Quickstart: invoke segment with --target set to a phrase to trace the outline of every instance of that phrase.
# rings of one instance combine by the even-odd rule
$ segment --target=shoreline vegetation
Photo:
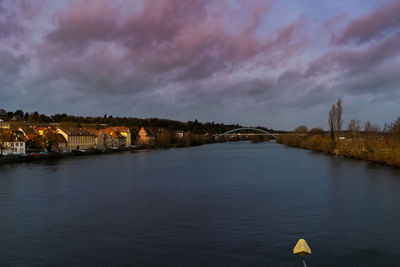
[[[322,152],[337,156],[343,156],[341,157],[356,159],[379,163],[390,166],[400,168],[400,143],[396,142],[388,138],[374,137],[360,137],[337,140],[336,142],[331,139],[327,133],[318,135],[309,135],[301,136],[297,134],[288,134],[282,135],[277,138],[277,143],[318,152]]]
[[[326,132],[321,128],[314,128],[310,130],[304,125],[299,126],[292,132],[281,135],[277,138],[277,143],[283,144],[288,146],[301,148],[319,152],[324,152],[333,155],[362,160],[378,163],[394,167],[400,168],[400,116],[394,123],[386,123],[382,131],[379,126],[368,121],[363,124],[360,120],[355,119],[349,120],[346,131],[342,129],[343,121],[341,117],[342,113],[341,100],[339,99],[337,105],[333,105],[329,113],[328,123],[330,127],[330,131]]]

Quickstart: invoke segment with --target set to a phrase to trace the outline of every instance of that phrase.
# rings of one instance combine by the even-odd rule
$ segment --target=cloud
[[[22,65],[27,63],[28,59],[26,57],[22,56],[15,56],[11,53],[4,50],[0,50],[0,63],[1,61],[0,68],[0,73],[1,73],[6,76],[10,76],[13,75],[18,74]]]
[[[345,3],[338,12],[314,7],[303,15],[295,9],[306,2],[283,6],[281,1],[181,0],[164,0],[110,1],[104,0],[20,1],[0,0],[0,76],[2,80],[0,91],[7,100],[2,108],[14,109],[18,107],[52,113],[64,112],[78,114],[102,115],[107,114],[145,117],[156,116],[182,120],[199,119],[257,125],[263,124],[269,127],[289,129],[301,124],[326,127],[326,111],[340,96],[348,106],[358,96],[364,101],[378,101],[383,108],[399,87],[396,73],[400,59],[399,4],[394,0],[376,7],[370,5],[360,6],[358,0],[349,0],[348,7],[359,6],[358,12],[344,12]],[[375,119],[384,119],[377,113]],[[396,23],[392,18],[397,11]]]
[[[201,78],[240,60],[251,58],[271,44],[266,40],[259,40],[254,36],[254,32],[258,27],[263,13],[268,7],[268,1],[261,5],[259,1],[250,1],[258,3],[257,8],[248,9],[242,12],[245,19],[238,28],[232,29],[230,25],[236,23],[236,18],[230,15],[239,12],[240,6],[230,12],[229,0],[220,2],[199,0],[181,1],[161,1],[150,0],[141,2],[143,6],[121,17],[121,8],[125,8],[123,4],[112,4],[108,1],[89,1],[74,3],[58,17],[57,28],[45,36],[50,45],[46,50],[57,51],[62,53],[69,52],[82,56],[91,46],[104,42],[114,42],[124,49],[128,58],[150,72],[161,73],[176,71],[178,76],[184,79],[197,77]],[[280,45],[289,38],[293,29],[289,27],[279,34],[276,41],[273,45]]]
[[[400,28],[400,2],[396,0],[385,3],[381,5],[370,13],[362,16],[350,22],[346,27],[343,32],[338,35],[333,37],[332,41],[337,44],[347,44],[352,42],[359,44],[373,40],[378,39],[389,32],[399,30]]]
[[[13,35],[21,35],[23,32],[23,28],[18,22],[18,18],[15,10],[11,9],[15,6],[13,6],[8,2],[0,2],[0,39],[3,39]]]
[[[75,52],[82,53],[91,43],[99,41],[111,41],[116,32],[118,14],[116,9],[112,6],[110,1],[100,0],[88,0],[90,1],[75,2],[65,11],[58,16],[57,21],[57,28],[48,34],[47,34],[46,39],[66,52]]]
[[[312,76],[319,75],[322,73],[326,73],[335,69],[347,74],[353,75],[364,72],[371,68],[383,63],[386,61],[394,60],[400,51],[400,32],[389,36],[365,47],[343,48],[335,48],[331,50],[315,60],[309,63],[306,73],[307,76]]]
[[[41,12],[44,2],[43,0],[39,0],[34,3],[32,1],[24,0],[17,1],[7,0],[2,0],[0,3],[0,39],[12,37],[22,38],[27,33],[27,29],[25,24],[27,20],[31,20],[35,18]]]

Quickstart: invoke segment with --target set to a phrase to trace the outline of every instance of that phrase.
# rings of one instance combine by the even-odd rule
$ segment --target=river
[[[293,248],[299,238],[304,238],[312,250],[312,255],[306,257],[307,266],[400,266],[400,170],[362,161],[338,158],[332,156],[284,146],[272,142],[253,144],[245,142],[206,145],[197,147],[81,157],[30,163],[0,165],[0,266],[54,265],[59,266],[296,266],[302,267],[300,257],[292,254]]]

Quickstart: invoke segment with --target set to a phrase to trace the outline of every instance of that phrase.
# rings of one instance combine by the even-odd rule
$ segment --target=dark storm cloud
[[[0,75],[2,79],[0,91],[7,101],[2,105],[14,110],[16,106],[50,113],[67,112],[97,115],[108,113],[146,117],[155,116],[185,120],[194,119],[234,122],[289,129],[297,125],[317,122],[326,125],[325,115],[331,104],[341,97],[346,105],[352,105],[357,95],[364,101],[378,101],[384,110],[385,101],[399,92],[399,82],[396,73],[400,56],[399,7],[397,0],[356,12],[357,16],[330,13],[325,19],[315,19],[299,13],[289,5],[283,7],[284,12],[279,14],[279,1],[182,0],[110,1],[106,0],[66,1],[0,1]]]

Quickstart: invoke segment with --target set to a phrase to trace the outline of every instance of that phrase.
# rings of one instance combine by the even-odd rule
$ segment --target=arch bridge
[[[232,134],[236,132],[239,132],[245,130],[249,130],[259,132],[262,134],[247,134],[250,135],[267,135],[271,136],[275,138],[277,138],[277,135],[275,134],[273,134],[261,129],[249,127],[243,127],[241,128],[237,128],[226,132],[216,136],[216,140],[220,140],[222,137],[231,135]]]

